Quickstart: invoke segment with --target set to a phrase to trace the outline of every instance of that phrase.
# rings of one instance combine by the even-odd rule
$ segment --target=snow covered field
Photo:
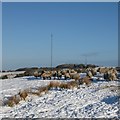
[[[5,106],[0,108],[0,115],[1,117],[20,118],[27,118],[25,117],[32,118],[40,118],[44,117],[49,118],[115,118],[120,118],[119,113],[119,107],[118,109],[119,104],[119,100],[118,87],[116,86],[120,86],[120,81],[110,81],[100,80],[98,81],[94,79],[91,85],[92,86],[87,87],[86,85],[80,85],[80,89],[76,89],[72,90],[73,89],[65,90],[67,89],[61,90],[51,90],[46,94],[44,94],[40,97],[33,95],[29,95],[26,101],[22,101],[17,105],[13,107],[9,107]],[[51,80],[45,80],[35,79],[35,78],[31,76],[32,77],[28,77],[16,78],[12,79],[0,80],[1,83],[2,81],[2,88],[0,92],[0,93],[3,98],[8,96],[17,94],[20,89],[23,90],[27,88],[35,88],[38,86],[43,86],[48,84]]]
[[[0,72],[0,77],[4,75],[14,75],[24,73],[26,71],[16,71],[14,72]]]

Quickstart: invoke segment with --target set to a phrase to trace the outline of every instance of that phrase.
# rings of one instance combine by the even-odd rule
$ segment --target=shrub
[[[7,75],[3,75],[2,77],[1,75],[1,79],[8,79],[8,76]]]
[[[20,77],[24,77],[25,76],[24,73],[20,73],[22,74],[17,74],[14,78]]]

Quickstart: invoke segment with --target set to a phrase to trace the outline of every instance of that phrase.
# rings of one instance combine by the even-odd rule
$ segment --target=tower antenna
[[[87,57],[89,56],[85,55],[85,66],[87,66],[87,60],[88,62]]]
[[[51,32],[51,70],[52,72],[53,62],[52,64],[53,60],[53,34]]]

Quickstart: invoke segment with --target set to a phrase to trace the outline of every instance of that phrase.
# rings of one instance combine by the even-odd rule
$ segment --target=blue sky
[[[2,9],[3,15],[2,13],[3,27],[3,45],[2,43],[3,51],[3,69],[14,69],[22,67],[31,67],[36,66],[41,67],[46,66],[50,66],[50,40],[51,32],[53,35],[53,65],[55,66],[59,64],[66,63],[85,63],[85,56],[87,56],[87,62],[93,64],[109,66],[117,66],[118,56],[118,4],[116,3],[85,3],[84,2],[78,3],[43,3],[37,2],[39,3],[3,3]]]

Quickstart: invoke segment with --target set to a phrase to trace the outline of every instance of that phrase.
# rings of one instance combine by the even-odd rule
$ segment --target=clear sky
[[[39,3],[41,2],[35,3],[26,3],[3,3],[2,9],[3,31],[2,29],[3,35],[3,41],[2,45],[3,49],[3,69],[14,69],[22,67],[32,67],[36,66],[41,67],[46,66],[50,66],[50,40],[51,32],[53,35],[53,65],[55,66],[59,64],[66,63],[85,63],[85,56],[87,56],[87,63],[97,64],[98,65],[113,66],[117,66],[118,56],[118,3],[81,3]]]

